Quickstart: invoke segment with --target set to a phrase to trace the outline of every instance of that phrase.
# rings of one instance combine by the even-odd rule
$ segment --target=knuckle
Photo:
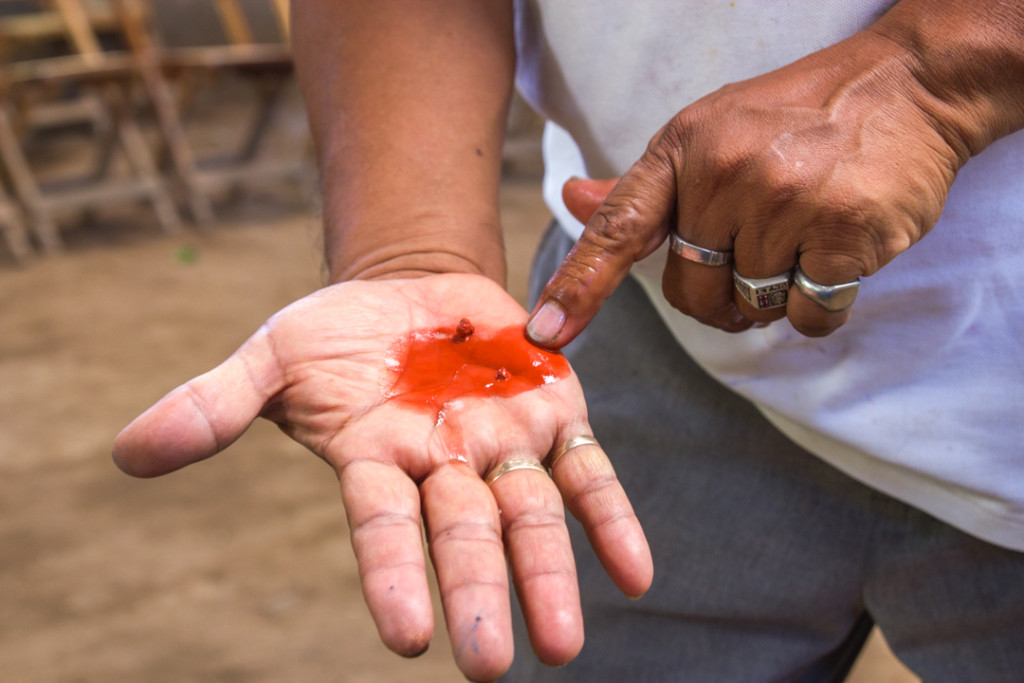
[[[756,162],[757,170],[761,185],[764,189],[768,211],[780,207],[787,207],[802,200],[811,192],[814,185],[814,181],[801,165],[784,162],[776,156],[761,156]]]
[[[858,277],[869,275],[877,270],[877,261],[873,254],[857,249],[845,249],[834,242],[827,246],[813,247],[802,254],[799,260],[800,266],[810,279],[822,285],[834,285],[851,281]]]
[[[885,191],[864,186],[856,189],[846,188],[823,194],[818,211],[817,219],[802,240],[802,265],[810,257],[807,267],[823,269],[815,272],[842,272],[847,278],[871,275],[911,246],[924,234],[927,217],[915,217],[912,211],[900,209]]]
[[[564,527],[565,519],[552,511],[548,510],[546,511],[538,511],[530,513],[525,513],[507,521],[505,528],[506,533],[512,534],[524,531],[541,531],[551,529],[561,530]]]
[[[378,511],[361,518],[350,518],[349,523],[352,529],[353,536],[366,536],[373,537],[385,529],[413,528],[419,530],[419,519],[408,513],[389,511]]]
[[[720,181],[736,178],[755,166],[757,162],[751,149],[744,145],[735,141],[720,141],[720,144],[710,144],[704,155],[703,162],[705,172],[714,178]]]
[[[544,297],[557,301],[565,311],[578,311],[588,304],[595,290],[593,284],[598,275],[597,269],[592,265],[589,258],[570,257],[562,264],[554,277],[549,281]]]
[[[431,545],[436,548],[440,548],[450,544],[455,544],[460,546],[475,545],[502,547],[500,531],[489,523],[466,521],[454,521],[449,524],[436,529],[432,527],[429,528]]]
[[[589,481],[587,485],[570,497],[566,502],[567,506],[572,510],[581,511],[592,518],[600,516],[618,508],[620,487],[616,476],[609,472]]]
[[[526,476],[518,478],[515,486],[510,486],[503,490],[501,505],[503,512],[508,513],[514,518],[525,517],[551,516],[554,512],[561,510],[561,501],[556,489],[552,487],[549,480]]]
[[[666,153],[670,150],[681,150],[687,148],[702,127],[697,107],[692,106],[679,111],[651,140],[647,148],[647,154],[654,158],[667,159]]]
[[[615,251],[623,244],[631,243],[635,232],[635,227],[643,217],[639,199],[624,191],[608,198],[604,204],[596,211],[588,224],[587,239],[601,251]]]

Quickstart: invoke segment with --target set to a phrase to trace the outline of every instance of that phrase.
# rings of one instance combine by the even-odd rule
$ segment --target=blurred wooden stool
[[[180,229],[180,218],[158,172],[154,158],[134,117],[132,94],[138,73],[132,54],[125,50],[103,50],[92,22],[108,22],[117,15],[109,5],[100,13],[95,8],[104,6],[95,0],[86,7],[81,0],[53,0],[38,2],[38,11],[0,18],[0,44],[4,45],[6,61],[0,66],[0,157],[17,197],[24,208],[34,232],[46,252],[60,251],[62,244],[54,215],[61,210],[87,209],[111,203],[145,200],[151,205],[160,226],[169,233]],[[24,150],[28,127],[72,124],[77,106],[90,119],[91,139],[98,151],[95,165],[83,175],[42,182]],[[17,60],[12,47],[33,40],[57,52]],[[120,175],[113,172],[118,152],[127,160],[128,175]],[[59,116],[32,116],[45,104],[64,112]]]
[[[289,83],[293,83],[293,68],[288,40],[288,9],[285,0],[260,0],[276,17],[277,34],[272,42],[257,42],[245,8],[255,8],[258,3],[242,3],[238,0],[210,0],[189,3],[199,22],[201,7],[211,11],[204,15],[218,24],[221,40],[213,45],[173,46],[161,32],[160,11],[167,11],[167,6],[149,2],[149,13],[144,0],[115,0],[120,8],[129,43],[139,62],[150,98],[154,104],[170,164],[183,186],[193,217],[200,222],[211,221],[213,214],[211,199],[214,193],[238,189],[244,185],[283,179],[301,182],[308,180],[312,172],[309,137],[304,127],[301,141],[290,146],[298,152],[284,155],[268,153],[267,144],[272,133],[289,130],[284,118],[283,96]],[[189,132],[189,106],[199,89],[216,83],[228,74],[252,85],[257,100],[250,110],[250,120],[238,122],[244,130],[238,149],[222,155],[210,154]]]

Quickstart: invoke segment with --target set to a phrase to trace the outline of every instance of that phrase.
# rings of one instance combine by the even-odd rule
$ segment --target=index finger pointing
[[[629,271],[634,262],[650,254],[666,238],[669,218],[674,214],[676,198],[675,172],[670,160],[650,149],[623,177],[588,221],[581,237],[544,289],[527,327],[527,334],[538,344],[557,349],[570,342],[586,326]]]

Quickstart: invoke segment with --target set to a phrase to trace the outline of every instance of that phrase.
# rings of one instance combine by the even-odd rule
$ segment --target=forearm
[[[922,89],[919,104],[932,118],[963,162],[999,138],[1024,127],[1024,0],[902,0],[871,29],[906,49],[908,68]]]
[[[505,268],[498,212],[502,141],[515,68],[511,2],[488,0],[338,2],[334,0],[305,0],[293,4],[294,56],[316,146],[323,187],[325,244],[331,281],[410,276],[436,272],[469,272],[483,274],[504,285]]]

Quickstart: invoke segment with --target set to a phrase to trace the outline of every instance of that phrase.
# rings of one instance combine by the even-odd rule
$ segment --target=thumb
[[[162,475],[216,454],[234,442],[258,416],[269,398],[283,387],[282,375],[276,363],[266,334],[261,332],[252,338],[221,365],[173,390],[130,424],[116,437],[112,453],[115,463],[126,473],[140,477],[150,477]]]
[[[562,191],[562,198],[566,207],[574,217],[585,225],[605,200],[618,182],[619,178],[601,180],[573,177],[564,184]]]
[[[568,209],[586,224],[581,237],[543,290],[527,326],[527,334],[537,344],[551,348],[560,348],[575,338],[597,313],[603,303],[625,277],[634,262],[652,253],[667,238],[669,219],[675,214],[676,196],[676,180],[674,168],[667,156],[648,152],[618,181],[572,179],[563,188],[563,197]]]

